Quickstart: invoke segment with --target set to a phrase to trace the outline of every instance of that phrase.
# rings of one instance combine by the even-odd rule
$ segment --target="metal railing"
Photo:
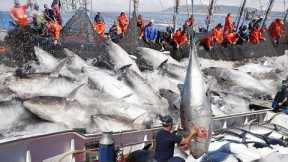
[[[97,146],[101,137],[101,133],[94,134],[90,135],[82,135],[74,131],[64,131],[66,132],[61,132],[31,137],[16,140],[12,141],[3,142],[0,146],[0,159],[6,162],[41,162],[46,159],[62,154],[70,152],[74,150],[85,150],[87,146],[92,145]],[[268,110],[261,111],[247,113],[244,113],[213,118],[213,129],[215,133],[221,130],[235,127],[239,127],[243,126],[253,120],[253,122],[258,123],[263,123]],[[156,128],[141,130],[137,130],[122,132],[114,133],[113,138],[117,147],[120,148],[131,146],[143,143],[148,141],[149,142],[153,141],[154,137],[156,133],[162,127],[156,127]],[[86,158],[84,154],[80,154],[75,156],[75,161],[85,161]],[[31,161],[27,161],[28,157],[30,157]]]

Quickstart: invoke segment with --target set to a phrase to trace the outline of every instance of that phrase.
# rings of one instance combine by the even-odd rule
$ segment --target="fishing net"
[[[63,29],[62,34],[62,39],[65,41],[75,41],[83,43],[94,43],[97,38],[97,36],[94,31],[93,26],[87,13],[85,9],[79,9],[72,18],[68,21]]]

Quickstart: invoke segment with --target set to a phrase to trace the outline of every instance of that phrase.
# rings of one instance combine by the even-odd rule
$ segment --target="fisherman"
[[[224,39],[224,44],[227,45],[234,45],[238,42],[238,38],[239,38],[237,33],[233,32],[225,34]]]
[[[223,42],[223,28],[222,24],[218,23],[220,24],[216,24],[218,25],[212,29],[212,33],[208,34],[209,35],[205,37],[200,41],[200,45],[204,47],[205,50],[210,51],[214,45],[214,44],[221,45]]]
[[[224,30],[224,35],[230,33],[234,31],[233,18],[231,15],[231,13],[228,13],[225,19]]]
[[[158,34],[156,29],[153,24],[154,22],[155,21],[151,19],[148,24],[144,27],[144,35],[143,39],[146,43],[150,44],[154,44],[156,40],[157,36],[157,34]]]
[[[28,6],[30,2],[31,4],[31,0],[28,0],[27,4],[25,5],[21,5],[19,1],[20,0],[15,0],[14,2],[14,6],[10,11],[10,15],[12,19],[16,24],[17,25],[23,28],[27,27],[29,24],[29,22],[27,12]]]
[[[53,10],[49,8],[47,4],[44,4],[44,16],[46,21],[49,22],[54,20],[55,19],[54,16]]]
[[[182,47],[188,43],[188,39],[186,31],[184,30],[180,31],[182,30],[178,30],[174,33],[173,37],[173,41],[176,49],[177,48],[178,49]]]
[[[168,115],[161,118],[162,123],[163,129],[157,132],[155,140],[156,140],[155,157],[155,159],[159,162],[168,162],[169,159],[173,158],[175,144],[184,145],[189,145],[192,139],[197,137],[201,135],[201,132],[197,129],[195,128],[191,129],[190,133],[189,134],[186,138],[182,138],[173,133],[172,134],[173,124],[173,120],[171,116]]]
[[[239,38],[237,44],[241,44],[240,45],[246,42],[248,42],[249,38],[249,33],[247,25],[244,25],[240,26],[238,34]]]
[[[144,29],[145,25],[143,16],[142,15],[138,15],[137,22],[137,26],[139,30],[139,38],[143,38],[144,34]]]
[[[60,0],[53,0],[51,7],[53,11],[54,18],[55,18],[59,25],[62,25],[62,20],[61,16],[60,7],[61,7]]]
[[[276,19],[274,20],[276,21],[273,21],[269,28],[269,32],[271,36],[272,40],[276,46],[277,45],[279,44],[279,41],[282,35],[284,30],[284,26],[283,26],[284,24],[282,20],[278,18]]]
[[[282,108],[284,107],[283,111],[286,113],[288,113],[288,77],[287,79],[282,81],[282,84],[280,89],[275,96],[274,101],[273,99],[272,105],[273,111],[278,112],[279,112],[279,111],[282,106]]]
[[[118,24],[121,30],[121,33],[124,35],[127,31],[129,23],[128,16],[123,12],[121,12],[120,15],[117,20],[118,20]]]
[[[186,31],[189,37],[189,40],[193,40],[192,39],[195,34],[194,27],[194,24],[195,26],[194,21],[195,23],[194,18],[192,14],[185,22],[183,26],[183,30],[187,30]]]
[[[34,6],[34,11],[33,9],[32,15],[33,19],[31,27],[34,31],[34,32],[38,34],[42,34],[43,33],[43,29],[45,24],[44,16],[42,12],[40,11],[39,6],[40,5],[36,4]]]
[[[50,31],[54,45],[57,45],[59,41],[60,37],[60,32],[61,34],[62,26],[57,22],[59,21],[50,21],[48,24],[48,30]]]
[[[109,35],[111,39],[114,43],[119,43],[119,42],[123,35],[121,34],[121,30],[117,22],[118,21],[114,21],[114,23],[109,30]]]
[[[99,14],[99,18],[96,18],[97,15],[96,15],[94,20],[96,20],[94,23],[94,27],[95,33],[96,31],[99,36],[101,40],[102,39],[103,41],[105,33],[105,28],[106,30],[105,24],[103,20],[103,19],[100,18],[100,16]]]
[[[192,14],[186,21],[185,20],[184,26],[189,27],[193,27],[194,23],[194,18]]]
[[[213,39],[212,35],[209,35],[200,40],[200,45],[203,46],[206,51],[211,51],[213,43]]]
[[[94,18],[94,22],[100,22],[100,21],[104,23],[105,23],[104,19],[101,14],[101,12],[97,12],[97,13]]]
[[[249,42],[253,44],[257,44],[260,43],[260,42],[265,40],[265,39],[262,35],[262,31],[259,25],[257,23],[253,28],[251,32],[250,31]]]
[[[222,24],[219,23],[212,31],[213,43],[215,43],[219,45],[221,45],[223,42],[223,28]]]

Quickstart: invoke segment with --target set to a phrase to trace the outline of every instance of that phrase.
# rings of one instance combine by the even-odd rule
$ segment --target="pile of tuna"
[[[187,60],[177,61],[164,53],[146,48],[138,48],[136,53],[130,55],[119,46],[108,40],[105,44],[106,55],[102,59],[84,60],[75,53],[65,49],[66,58],[59,60],[36,46],[35,51],[38,61],[37,63],[30,63],[29,73],[21,77],[15,75],[15,68],[2,65],[0,72],[0,106],[1,128],[0,132],[3,136],[18,135],[14,132],[33,132],[42,133],[46,131],[55,131],[74,128],[86,128],[91,131],[118,131],[147,128],[159,124],[158,115],[172,114],[176,121],[179,119],[180,95],[186,75]],[[249,111],[249,101],[253,99],[271,99],[275,95],[277,83],[287,76],[288,56],[285,55],[277,58],[263,58],[247,64],[205,60],[200,60],[201,67],[205,75],[206,87],[209,91],[213,114],[217,116]]]

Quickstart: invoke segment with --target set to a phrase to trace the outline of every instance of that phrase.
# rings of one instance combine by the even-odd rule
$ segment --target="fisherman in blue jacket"
[[[288,77],[287,80],[283,80],[282,83],[280,90],[278,91],[272,103],[272,107],[274,112],[278,112],[280,109],[280,108],[284,109],[282,111],[287,114],[288,114]]]
[[[148,24],[145,26],[144,31],[144,38],[143,38],[146,43],[154,43],[156,40],[158,31],[156,29],[153,24],[154,21],[152,20],[150,20]]]

